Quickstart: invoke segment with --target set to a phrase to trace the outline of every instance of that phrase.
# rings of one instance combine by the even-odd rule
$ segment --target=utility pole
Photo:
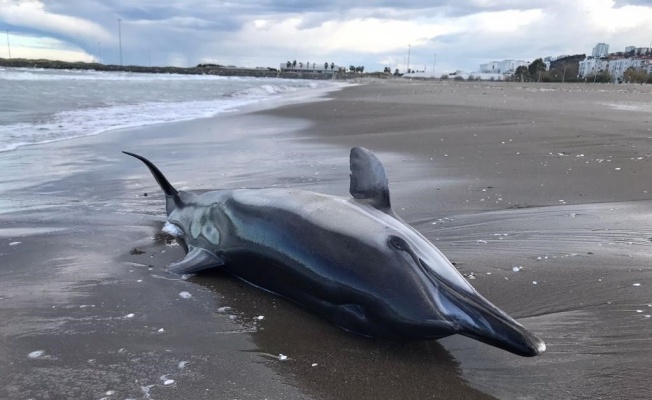
[[[121,20],[122,19],[118,18],[119,26],[119,49],[120,63],[121,67],[123,65],[122,54],[122,50],[121,31]]]
[[[7,47],[8,51],[8,55],[9,59],[13,58],[11,56],[10,44],[9,39],[9,32],[7,29],[6,31]]]
[[[410,59],[410,55],[411,45],[408,45],[408,49],[407,66],[407,71],[405,72],[409,72]]]
[[[435,52],[434,56],[433,67],[433,78],[435,78],[435,73],[436,61],[437,55]]]

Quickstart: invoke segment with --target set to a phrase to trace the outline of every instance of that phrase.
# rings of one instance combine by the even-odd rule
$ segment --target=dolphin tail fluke
[[[148,168],[161,188],[164,192],[168,199],[166,206],[168,216],[174,207],[180,208],[184,205],[180,195],[180,192],[173,187],[159,169],[149,160],[139,155],[125,151],[122,151],[123,153],[136,158],[143,162]]]

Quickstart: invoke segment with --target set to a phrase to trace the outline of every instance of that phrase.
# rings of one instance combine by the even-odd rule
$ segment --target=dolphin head
[[[407,257],[403,257],[406,266],[419,280],[425,289],[424,293],[437,318],[446,323],[454,333],[463,335],[521,356],[535,356],[545,352],[546,346],[544,342],[477,292],[438,249],[411,229],[404,231],[402,235],[390,236],[387,244],[396,251],[404,253]]]

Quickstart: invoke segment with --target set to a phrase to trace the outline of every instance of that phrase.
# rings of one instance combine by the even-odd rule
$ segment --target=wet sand
[[[539,85],[500,83],[372,81],[328,95],[331,100],[291,105],[250,113],[128,130],[0,154],[0,365],[0,398],[297,399],[372,399],[427,398],[468,399],[648,398],[651,385],[652,279],[649,253],[652,246],[652,88],[643,86]],[[287,301],[251,287],[218,271],[183,280],[165,273],[165,265],[182,257],[184,251],[159,233],[164,220],[163,196],[147,170],[138,162],[120,154],[120,149],[140,153],[154,161],[178,189],[210,190],[219,188],[289,186],[348,196],[348,149],[357,144],[376,151],[388,170],[394,210],[440,248],[483,295],[546,340],[548,351],[537,358],[521,358],[460,336],[432,342],[402,343],[365,339],[348,334]]]

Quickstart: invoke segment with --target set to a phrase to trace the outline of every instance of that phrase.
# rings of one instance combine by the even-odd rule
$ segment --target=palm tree
[[[324,64],[324,68],[325,70],[328,69],[328,64],[326,61]]]
[[[335,66],[334,62],[333,64],[332,62],[330,65],[331,70],[333,70]]]
[[[295,68],[296,68],[297,63],[295,59],[292,64],[292,67]]]

